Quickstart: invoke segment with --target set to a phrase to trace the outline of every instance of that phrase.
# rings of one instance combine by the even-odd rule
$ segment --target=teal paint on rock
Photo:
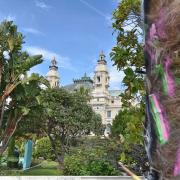
[[[32,140],[28,140],[26,144],[25,145],[25,150],[23,164],[23,170],[25,170],[29,168],[30,168],[32,156],[32,150],[33,144]]]

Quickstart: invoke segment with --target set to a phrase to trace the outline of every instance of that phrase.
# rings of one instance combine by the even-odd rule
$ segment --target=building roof
[[[109,90],[110,95],[116,97],[114,96],[119,96],[121,94],[121,90]]]
[[[93,80],[89,77],[86,75],[86,72],[85,75],[79,79],[74,79],[73,82],[75,83],[64,86],[65,89],[72,91],[77,89],[81,89],[79,88],[84,87],[86,89],[92,90],[93,86]]]
[[[71,91],[79,89],[82,87],[86,88],[84,89],[89,89],[90,91],[93,90],[93,80],[89,77],[88,77],[85,72],[84,76],[79,79],[74,79],[72,84],[71,84],[64,86],[65,89]],[[109,90],[109,94],[114,97],[116,97],[120,95],[121,93],[121,91],[119,90]]]
[[[93,87],[93,85],[89,83],[84,83],[80,84],[71,84],[64,86],[64,88],[70,91],[76,90],[77,89],[81,89],[79,88],[84,87],[86,89],[90,89],[90,91]]]

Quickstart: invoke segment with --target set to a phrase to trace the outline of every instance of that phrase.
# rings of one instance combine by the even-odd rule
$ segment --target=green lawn
[[[49,161],[43,161],[40,166],[35,167],[25,171],[10,170],[6,171],[6,169],[3,174],[3,175],[16,176],[39,176],[44,175],[49,176],[47,175],[51,176],[56,175],[54,176],[61,175],[62,175],[62,173],[59,169],[58,171],[58,164],[57,162]]]
[[[22,175],[26,175],[28,176],[35,175],[39,176],[37,175],[52,175],[50,176],[57,175],[62,175],[62,171],[61,173],[58,169],[58,163],[51,161],[43,161],[43,162],[40,166],[27,170],[22,173]]]

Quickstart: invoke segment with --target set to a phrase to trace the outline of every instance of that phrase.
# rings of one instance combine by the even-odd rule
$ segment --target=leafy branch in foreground
[[[144,71],[144,65],[143,48],[142,44],[143,34],[142,30],[141,11],[141,0],[122,0],[113,14],[114,23],[113,24],[114,32],[117,36],[117,43],[115,47],[114,46],[110,55],[112,59],[118,70],[124,71],[125,76],[123,80],[123,83],[125,87],[125,91],[121,94],[122,98],[123,106],[128,107],[134,102],[143,102],[142,96],[144,96],[144,79],[142,74],[136,73]]]
[[[3,144],[0,148],[0,156],[4,152],[7,147],[9,141],[11,137],[15,131],[18,123],[22,118],[28,114],[35,101],[40,89],[41,88],[37,89],[40,85],[45,83],[44,78],[34,74],[30,77],[27,76],[27,72],[33,67],[38,64],[42,63],[42,55],[31,56],[26,52],[22,50],[22,46],[24,38],[22,34],[17,31],[17,26],[11,21],[9,22],[5,21],[0,24],[0,142]]]

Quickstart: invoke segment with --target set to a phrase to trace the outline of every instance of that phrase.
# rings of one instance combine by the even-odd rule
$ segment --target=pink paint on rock
[[[157,37],[156,27],[154,23],[151,25],[151,27],[149,31],[149,40],[151,40],[151,41],[156,37]]]
[[[162,109],[159,104],[157,97],[154,95],[152,96],[156,107],[158,111],[160,116],[160,120],[163,133],[163,136],[166,141],[168,141],[169,137],[169,124],[167,119],[163,116],[163,112]]]
[[[172,76],[170,72],[170,66],[172,62],[172,59],[168,56],[166,57],[165,58],[164,63],[166,76],[168,89],[168,94],[171,98],[172,97],[174,96],[175,88],[175,84]]]
[[[161,9],[159,14],[159,18],[155,21],[156,28],[158,37],[161,39],[163,39],[167,38],[167,36],[165,30],[165,9]]]
[[[174,168],[174,174],[173,172],[174,176],[178,176],[180,173],[180,148],[179,146],[176,157],[176,162]]]

